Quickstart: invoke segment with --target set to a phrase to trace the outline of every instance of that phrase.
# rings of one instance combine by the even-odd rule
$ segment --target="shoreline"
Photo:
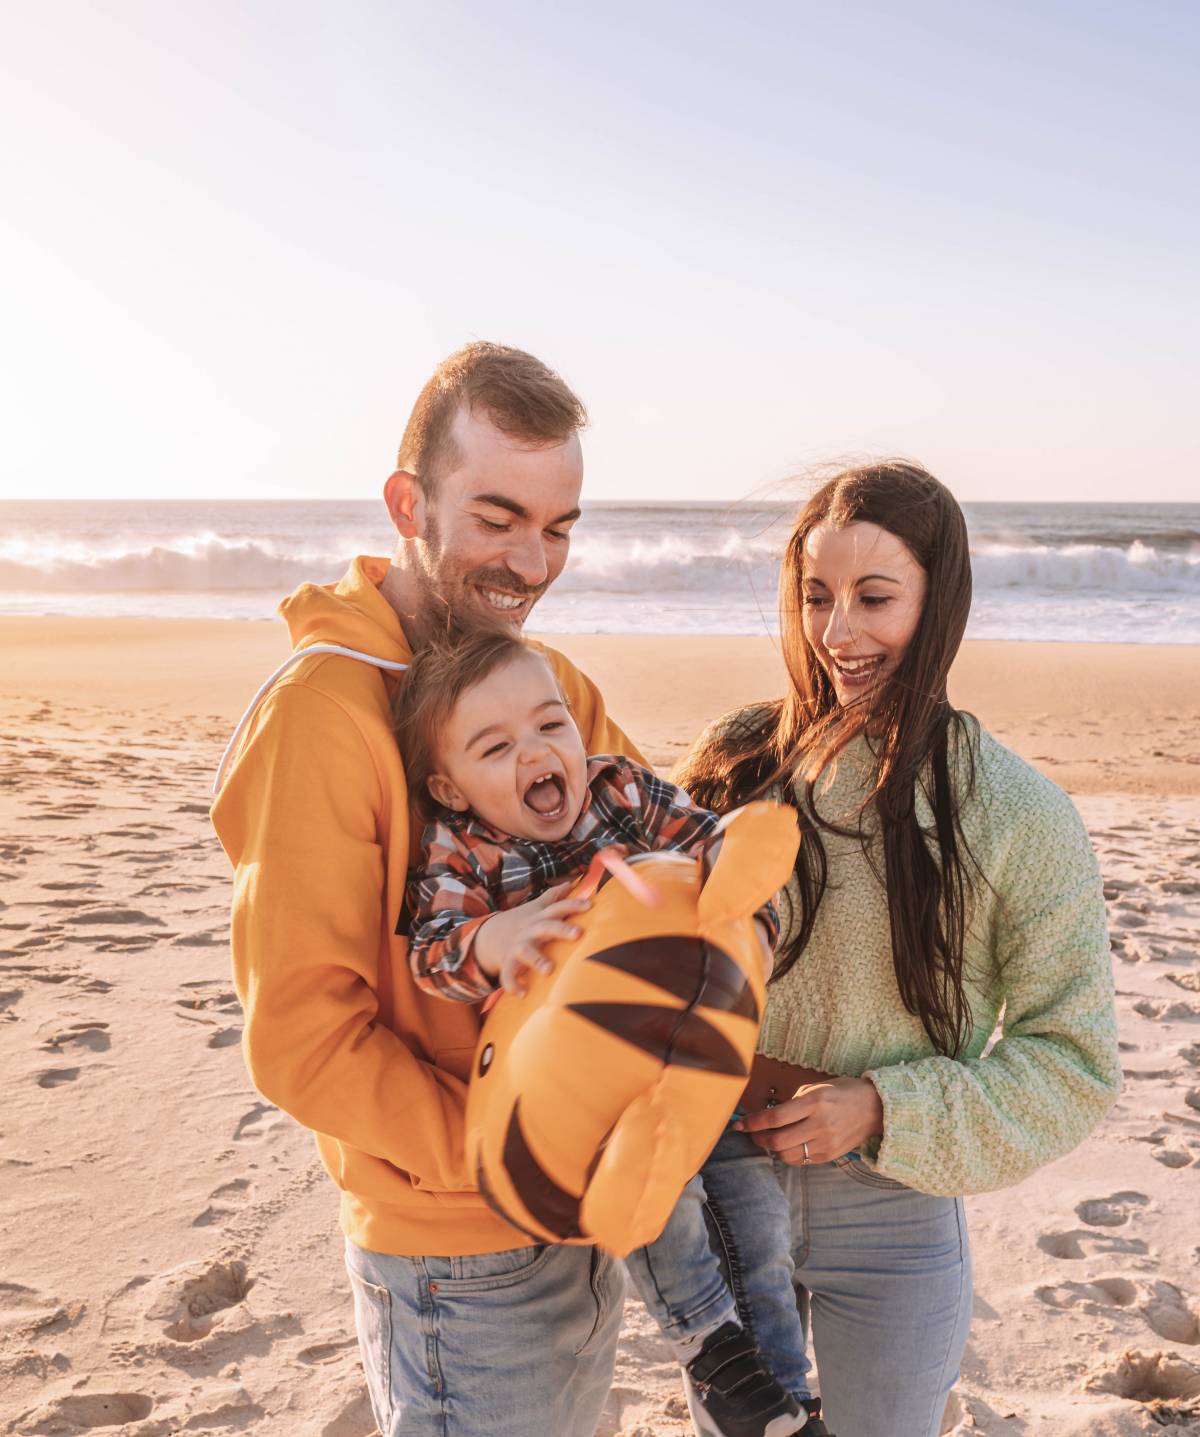
[[[131,625],[212,627],[219,630],[234,626],[255,629],[279,625],[282,621],[278,613],[259,617],[194,615],[88,615],[61,613],[9,613],[0,608],[0,641],[9,625],[15,630],[27,624]],[[530,625],[525,629],[529,636],[558,645],[567,640],[652,640],[666,642],[681,640],[710,640],[734,642],[763,642],[779,644],[779,632],[760,629],[731,632],[720,631],[622,630],[561,630]],[[967,635],[963,646],[978,644],[1030,644],[1049,647],[1108,648],[1187,650],[1200,651],[1200,640],[1088,640],[986,636],[980,637]]]

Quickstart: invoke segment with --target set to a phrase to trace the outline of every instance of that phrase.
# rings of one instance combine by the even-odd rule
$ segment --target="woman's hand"
[[[869,1138],[883,1135],[883,1104],[873,1084],[865,1078],[840,1077],[799,1088],[795,1096],[770,1108],[746,1115],[733,1126],[751,1135],[757,1144],[789,1164],[818,1163],[830,1161],[862,1146]]]

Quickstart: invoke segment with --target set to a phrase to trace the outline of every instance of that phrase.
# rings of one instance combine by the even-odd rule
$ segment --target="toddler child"
[[[672,849],[703,859],[721,824],[718,815],[696,807],[685,792],[619,754],[588,757],[550,664],[536,648],[513,634],[486,632],[431,646],[417,654],[396,693],[397,730],[413,802],[426,822],[407,894],[411,971],[426,992],[457,1001],[480,1002],[500,987],[520,996],[530,970],[552,971],[541,944],[580,936],[570,918],[590,905],[565,893],[602,848],[627,854]],[[704,1168],[689,1184],[660,1238],[627,1259],[635,1284],[688,1373],[695,1421],[705,1437],[822,1437],[818,1403],[809,1396],[804,1336],[790,1279],[790,1216],[768,1156],[745,1135],[728,1128]],[[772,1350],[788,1354],[788,1373],[768,1371],[711,1245],[704,1207],[712,1213],[734,1287],[758,1323],[769,1326]],[[769,973],[777,920],[770,904],[756,916],[764,928],[764,969]]]

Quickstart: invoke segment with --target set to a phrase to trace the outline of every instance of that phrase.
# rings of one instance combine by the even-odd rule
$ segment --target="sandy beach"
[[[229,869],[207,822],[210,779],[232,725],[261,680],[287,652],[283,625],[262,622],[0,619],[0,1077],[6,1097],[0,1125],[0,1431],[53,1437],[107,1429],[139,1437],[189,1431],[363,1437],[375,1430],[364,1395],[335,1218],[335,1196],[305,1131],[254,1094],[241,1063],[239,1007],[230,983],[227,941]],[[945,1428],[958,1434],[1133,1434],[1200,1431],[1200,649],[1181,646],[977,643],[966,645],[952,679],[954,700],[1076,797],[1100,854],[1109,906],[1127,1083],[1115,1111],[1080,1149],[1009,1191],[969,1199],[977,1290],[972,1338]],[[657,765],[668,769],[711,716],[782,688],[779,655],[769,639],[570,636],[557,644],[600,684],[611,710]],[[687,1431],[675,1368],[640,1306],[630,1299],[616,1377],[600,1437],[681,1437]]]

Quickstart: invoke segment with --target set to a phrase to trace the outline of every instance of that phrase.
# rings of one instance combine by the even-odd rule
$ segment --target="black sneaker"
[[[758,1350],[744,1330],[735,1323],[726,1323],[707,1338],[699,1355],[686,1365],[692,1391],[691,1413],[699,1437],[796,1437],[803,1432],[809,1437],[820,1437],[824,1432],[823,1423],[814,1428],[806,1422],[807,1414],[767,1369]]]
[[[833,1437],[820,1417],[820,1403],[816,1401],[803,1403],[809,1415],[804,1427],[800,1429],[796,1437]]]

